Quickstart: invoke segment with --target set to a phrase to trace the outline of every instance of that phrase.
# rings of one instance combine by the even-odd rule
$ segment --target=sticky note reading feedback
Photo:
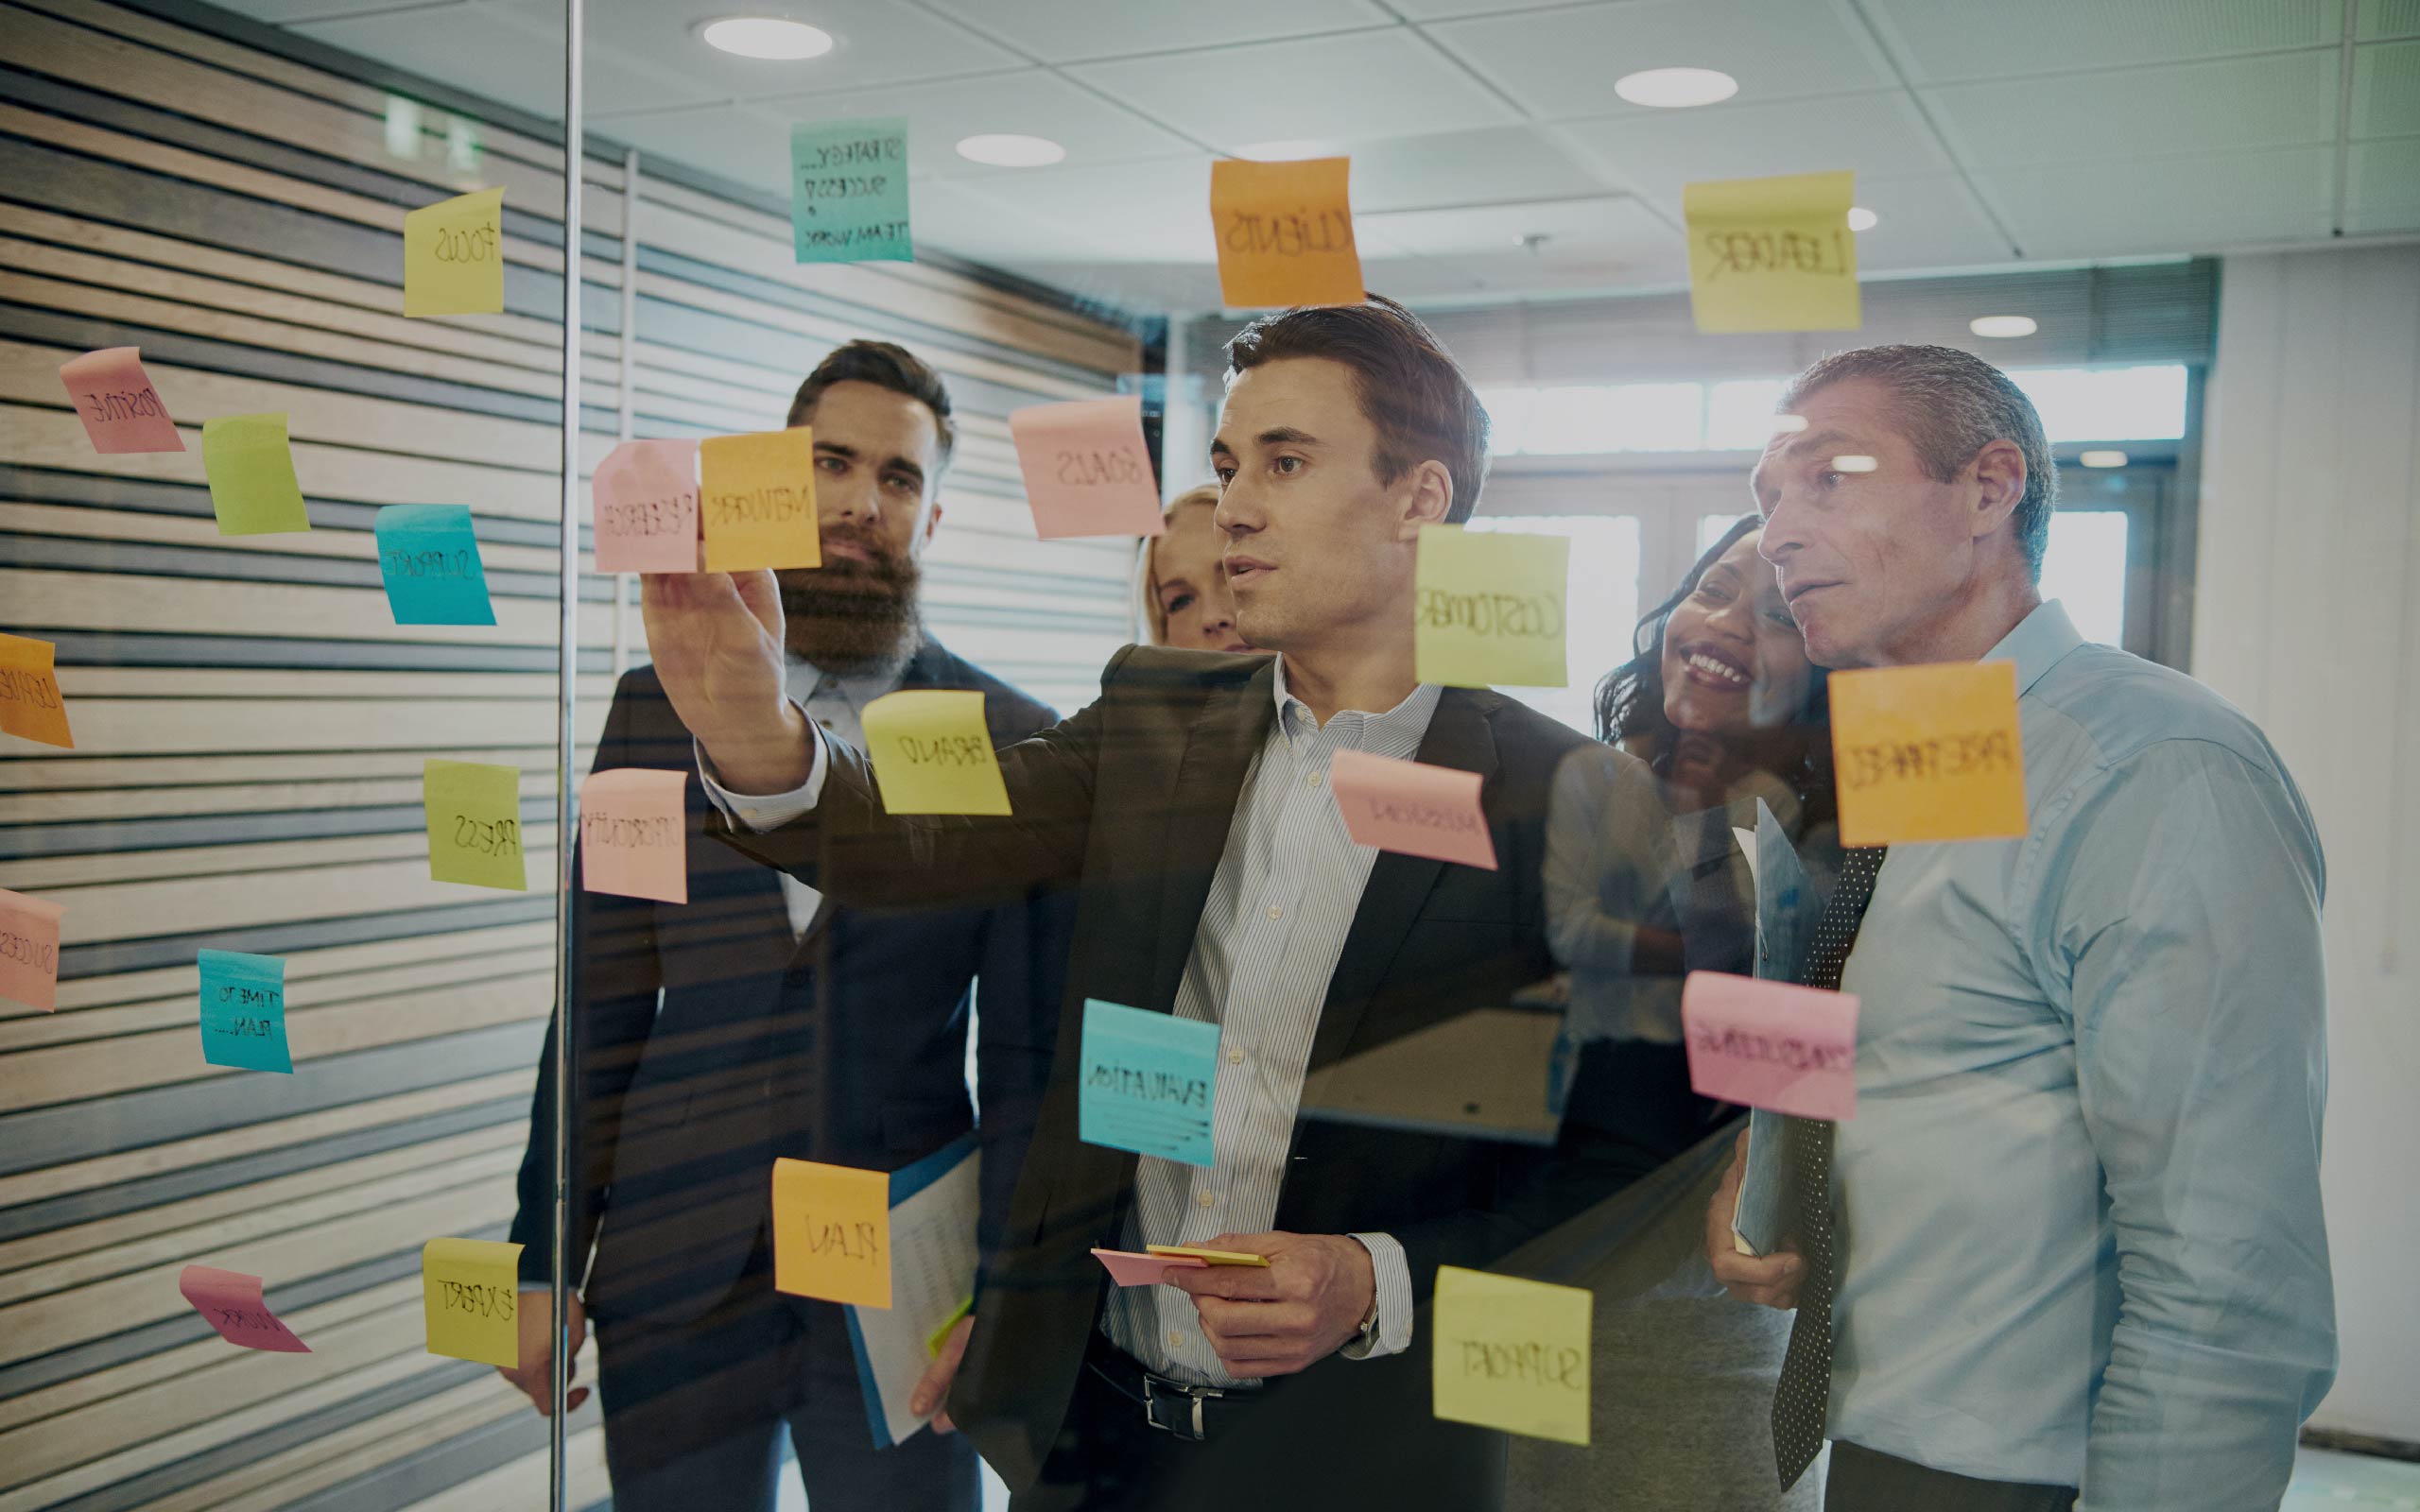
[[[1028,406],[1010,413],[1009,421],[1038,537],[1047,540],[1093,536],[1154,536],[1164,532],[1158,489],[1142,428],[1140,395]]]
[[[685,771],[622,767],[593,772],[579,789],[581,885],[585,890],[682,903],[688,902],[685,859]]]
[[[140,364],[140,348],[130,346],[99,350],[75,358],[60,367],[60,375],[96,452],[104,454],[182,452],[186,448],[159,394]]]
[[[373,525],[384,584],[394,622],[399,625],[494,625],[495,621],[468,506],[454,505],[395,505],[379,509]]]
[[[204,466],[215,512],[221,535],[244,535],[308,530],[310,526],[291,453],[285,413],[213,417],[204,421],[202,446]]]
[[[1470,530],[1459,525],[1432,525],[1421,529],[1416,567],[1415,636],[1416,676],[1424,682],[1477,687],[1495,685],[1566,686],[1565,635],[1569,542],[1565,537]]]
[[[46,1012],[55,1011],[60,928],[65,906],[0,888],[0,997]]]
[[[1579,1445],[1588,1444],[1593,1295],[1587,1290],[1441,1264],[1437,1273],[1433,1316],[1433,1411],[1436,1418]]]
[[[1349,159],[1340,157],[1287,162],[1219,160],[1212,163],[1211,208],[1224,305],[1238,308],[1361,304],[1366,293],[1349,204]]]
[[[791,132],[792,204],[795,259],[799,263],[912,260],[908,170],[908,120],[896,117],[851,121],[794,123]]]
[[[517,1314],[518,1267],[522,1246],[504,1242],[443,1238],[428,1241],[424,1248],[424,1296],[428,1352],[511,1368],[519,1366]]]
[[[599,464],[592,479],[596,572],[692,573],[700,567],[698,467],[699,442],[690,439],[631,440],[620,443]]]
[[[274,1352],[312,1352],[265,1303],[263,1280],[257,1276],[194,1263],[183,1268],[180,1275],[179,1292],[226,1340],[240,1347]]]
[[[1829,679],[1841,843],[1859,846],[2022,836],[2028,820],[2014,663],[1996,661],[1859,669],[1837,673]]]
[[[501,249],[501,187],[460,196],[408,213],[405,218],[405,313],[408,318],[499,312],[503,309],[503,254]]]
[[[886,813],[1007,816],[1012,811],[984,717],[984,694],[970,690],[907,690],[875,699],[862,710],[863,732]]]
[[[281,957],[205,949],[199,952],[200,1036],[206,1062],[216,1065],[290,1074],[293,1069],[287,1041],[284,990],[285,963]]]
[[[0,634],[0,731],[52,746],[72,748],[74,744],[54,666],[55,644],[31,638]]]
[[[1725,333],[1856,330],[1861,325],[1855,239],[1846,223],[1854,193],[1854,173],[1841,172],[1689,183],[1684,190],[1693,314],[1700,332]]]
[[[882,1309],[891,1307],[889,1174],[782,1157],[773,1162],[772,1188],[776,1290],[788,1294]]]
[[[429,759],[424,763],[424,799],[429,843],[432,879],[516,891],[527,890],[519,819],[519,771],[508,765]]]
[[[1332,759],[1327,779],[1351,837],[1359,845],[1495,870],[1495,850],[1479,804],[1480,774],[1380,756],[1357,750],[1339,750]]]
[[[700,442],[700,514],[705,570],[714,572],[818,567],[821,561],[811,429],[799,427],[781,431],[712,438]]]
[[[1684,982],[1683,1022],[1692,1086],[1701,1094],[1754,1108],[1807,1118],[1845,1122],[1854,1116],[1856,1100],[1854,1067],[1858,1000],[1852,995],[1796,985],[1709,971],[1691,971]]]
[[[1212,1120],[1219,1030],[1216,1024],[1087,998],[1081,1033],[1080,1096],[1080,1137],[1083,1142],[1203,1167],[1214,1164]]]

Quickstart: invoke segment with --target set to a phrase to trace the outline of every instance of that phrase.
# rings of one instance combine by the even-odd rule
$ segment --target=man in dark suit
[[[688,902],[678,905],[584,890],[575,893],[573,996],[579,1017],[573,1188],[572,1336],[595,1314],[609,1469],[620,1509],[771,1508],[785,1427],[816,1508],[972,1510],[979,1504],[979,1467],[963,1440],[925,1434],[877,1452],[841,1308],[772,1290],[769,1170],[779,1156],[892,1171],[943,1147],[977,1125],[964,1076],[971,985],[978,976],[982,1241],[995,1243],[1044,1080],[1066,952],[1067,909],[1038,897],[919,911],[838,907],[786,875],[703,838],[711,809],[694,782],[688,791]],[[947,651],[922,630],[918,558],[940,522],[937,484],[952,441],[949,400],[937,373],[895,345],[855,341],[830,354],[800,388],[788,422],[813,426],[823,568],[778,575],[787,620],[783,670],[791,697],[845,736],[868,701],[902,688],[978,689],[994,743],[1014,742],[1050,724],[1053,712]],[[694,770],[694,746],[650,666],[620,680],[595,767]],[[553,1054],[549,1036],[510,1237],[523,1245],[524,1287],[545,1287],[551,1250]],[[547,1312],[522,1308],[522,1368],[505,1374],[548,1410]]]

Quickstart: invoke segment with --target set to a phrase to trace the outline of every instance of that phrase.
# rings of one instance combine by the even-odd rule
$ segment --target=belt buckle
[[[1205,1440],[1204,1404],[1207,1400],[1222,1398],[1226,1393],[1219,1388],[1192,1385],[1163,1379],[1147,1372],[1143,1378],[1147,1422],[1154,1428],[1192,1441]],[[1161,1410],[1164,1401],[1173,1407],[1180,1400],[1189,1403],[1164,1418]]]

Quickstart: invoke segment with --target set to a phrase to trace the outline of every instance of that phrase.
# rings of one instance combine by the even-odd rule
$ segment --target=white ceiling
[[[1432,303],[1677,284],[1685,276],[1678,201],[1691,180],[1850,168],[1881,225],[1858,238],[1863,267],[1893,272],[2167,255],[2420,231],[2420,0],[588,0],[588,125],[643,153],[785,195],[791,120],[908,115],[916,241],[1121,304],[1191,311],[1218,304],[1206,201],[1213,157],[1279,140],[1351,154],[1357,226],[1371,287]],[[221,0],[239,11],[544,116],[559,115],[562,0]],[[824,27],[838,43],[824,58],[788,63],[735,60],[702,44],[697,24],[734,12],[788,15]],[[1673,63],[1722,68],[1741,84],[1731,102],[1677,112],[1634,108],[1611,93],[1616,76]],[[993,130],[1046,135],[1067,146],[1064,163],[1027,171],[982,167],[955,155],[959,137]]]

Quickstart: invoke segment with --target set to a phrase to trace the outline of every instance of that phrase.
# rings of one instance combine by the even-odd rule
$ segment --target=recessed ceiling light
[[[1298,161],[1331,155],[1330,150],[1323,143],[1308,140],[1276,140],[1251,145],[1238,149],[1236,156],[1245,160],[1265,162]]]
[[[2128,464],[2128,455],[2121,450],[2085,450],[2079,455],[2079,461],[2083,467],[2097,469],[2107,469],[2121,468]]]
[[[1878,469],[1878,461],[1875,456],[1862,455],[1842,455],[1831,457],[1831,466],[1834,471],[1844,472],[1872,472]]]
[[[2013,315],[1977,317],[1969,322],[1969,329],[1976,335],[1988,338],[2014,338],[2031,335],[2038,330],[2037,322],[2031,318]]]
[[[1615,81],[1615,93],[1622,99],[1635,105],[1659,108],[1687,108],[1714,104],[1732,97],[1737,91],[1737,81],[1730,75],[1715,70],[1692,67],[1664,67],[1628,74]]]
[[[1863,207],[1852,207],[1846,214],[1847,228],[1854,232],[1860,232],[1874,229],[1878,224],[1879,216],[1873,211]]]
[[[706,23],[700,29],[701,38],[711,46],[735,55],[757,60],[790,60],[817,58],[832,50],[835,39],[822,29],[795,21],[766,17],[732,17]]]
[[[987,133],[969,136],[959,141],[956,149],[961,157],[979,163],[1007,167],[1031,167],[1055,163],[1066,158],[1066,149],[1057,142],[1037,136],[1012,133]]]

